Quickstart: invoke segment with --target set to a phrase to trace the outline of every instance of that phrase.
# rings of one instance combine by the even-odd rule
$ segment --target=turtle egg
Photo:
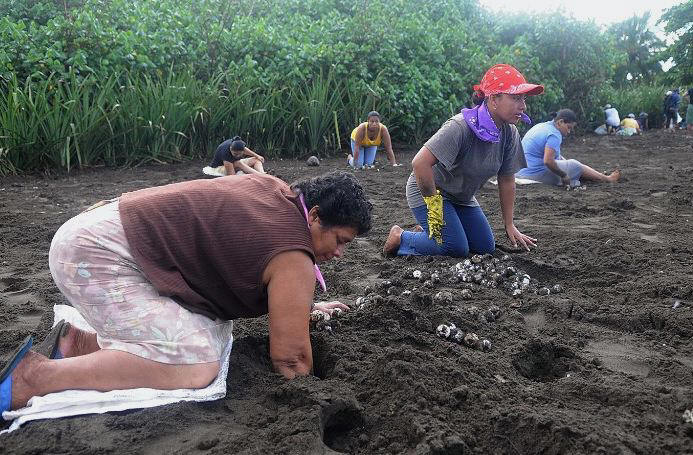
[[[479,338],[477,334],[473,333],[469,332],[471,333],[467,333],[464,337],[464,343],[468,346],[473,348],[478,346],[479,342]]]
[[[492,305],[489,307],[489,311],[493,313],[496,318],[497,318],[500,313],[500,308],[496,305]]]
[[[454,341],[455,337],[457,337],[460,332],[461,332],[457,327],[453,326],[451,326],[448,334],[446,338],[450,340],[450,341]]]
[[[514,289],[512,292],[512,296],[517,297],[522,295],[522,290],[520,289]]]
[[[326,313],[319,310],[315,310],[310,313],[310,317],[311,321],[316,321],[314,322],[323,321],[327,321],[330,319],[330,315]]]
[[[408,296],[412,294],[412,291],[408,290],[404,290],[402,293],[402,296]]]
[[[450,334],[450,326],[449,326],[445,324],[442,324],[437,327],[436,332],[437,336],[447,339]]]
[[[340,308],[336,308],[334,309],[333,310],[331,316],[334,317],[338,317],[345,311]]]
[[[550,289],[547,287],[541,287],[536,292],[538,295],[542,296],[546,296],[550,294]]]
[[[481,283],[481,282],[483,279],[483,274],[479,273],[478,273],[473,276],[473,279],[476,284],[477,283]]]
[[[482,256],[476,254],[471,257],[471,262],[475,264],[481,263],[482,261]]]
[[[437,283],[440,281],[440,277],[439,274],[434,272],[435,273],[432,273],[430,278],[433,283]]]
[[[563,288],[560,284],[555,284],[552,288],[552,292],[556,294],[561,293],[562,293],[564,289]]]
[[[414,270],[412,273],[413,277],[417,279],[419,279],[421,277],[422,273],[420,270]]]
[[[506,254],[505,254],[501,257],[501,261],[506,262],[510,261],[511,259],[510,255]]]
[[[483,351],[490,351],[492,346],[492,343],[487,339],[483,339],[480,344]]]
[[[327,331],[331,331],[331,327],[327,321],[321,321],[323,320],[316,322],[315,327],[316,330],[320,331],[324,330]]]
[[[367,301],[367,299],[365,297],[361,296],[356,299],[355,304],[358,306],[360,306],[366,303]]]
[[[467,289],[462,289],[460,293],[461,298],[465,300],[468,300],[472,299],[472,294],[471,290]]]
[[[457,329],[456,333],[453,335],[451,335],[452,341],[453,341],[459,344],[462,344],[464,339],[465,333],[461,330]]]
[[[438,293],[434,296],[434,300],[439,303],[448,304],[452,303],[453,298],[451,293],[447,291],[442,291]]]

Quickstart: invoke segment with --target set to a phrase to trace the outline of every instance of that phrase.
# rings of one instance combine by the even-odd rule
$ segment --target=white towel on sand
[[[515,183],[519,185],[524,185],[528,184],[541,183],[539,181],[524,178],[516,177],[515,178]],[[497,185],[498,183],[496,179],[492,179],[488,181],[493,185]]]
[[[210,385],[203,389],[190,389],[162,390],[143,388],[102,392],[90,390],[70,390],[48,394],[42,397],[33,397],[29,402],[27,407],[13,411],[5,411],[2,415],[5,420],[14,420],[8,429],[0,432],[0,434],[12,432],[28,421],[97,413],[154,407],[184,401],[211,401],[223,398],[226,394],[226,382],[233,339],[231,325],[229,323],[226,343],[218,376]],[[65,305],[55,305],[54,310],[55,323],[64,319],[80,329],[94,331],[73,307]]]

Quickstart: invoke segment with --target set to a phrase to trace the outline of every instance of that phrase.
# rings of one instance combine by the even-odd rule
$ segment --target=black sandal
[[[41,354],[50,359],[62,359],[63,355],[59,349],[59,340],[66,335],[70,329],[71,324],[61,319],[53,328],[44,341],[35,348],[35,352]]]

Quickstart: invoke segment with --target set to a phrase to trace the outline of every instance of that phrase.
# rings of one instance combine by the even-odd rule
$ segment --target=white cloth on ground
[[[229,324],[225,347],[222,355],[219,373],[215,380],[204,389],[187,389],[165,390],[142,388],[103,392],[91,390],[68,390],[30,399],[27,406],[17,410],[3,412],[2,417],[6,420],[14,420],[9,428],[0,432],[0,434],[12,432],[26,422],[34,420],[56,418],[79,415],[101,413],[154,407],[184,401],[214,401],[226,396],[226,383],[233,340],[232,324]],[[54,324],[64,319],[79,329],[94,331],[73,307],[66,305],[54,305]]]
[[[535,180],[527,179],[525,178],[515,177],[515,183],[519,185],[533,184],[538,183],[542,183]],[[496,179],[490,179],[489,182],[494,185],[497,185],[498,183]]]

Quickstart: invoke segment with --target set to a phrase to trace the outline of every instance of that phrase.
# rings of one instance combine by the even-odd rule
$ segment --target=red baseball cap
[[[506,64],[496,64],[489,69],[483,77],[479,85],[474,85],[474,90],[482,92],[484,96],[504,93],[505,94],[525,94],[530,96],[542,94],[545,91],[543,85],[532,84],[528,83],[524,77],[517,69],[510,65]]]

